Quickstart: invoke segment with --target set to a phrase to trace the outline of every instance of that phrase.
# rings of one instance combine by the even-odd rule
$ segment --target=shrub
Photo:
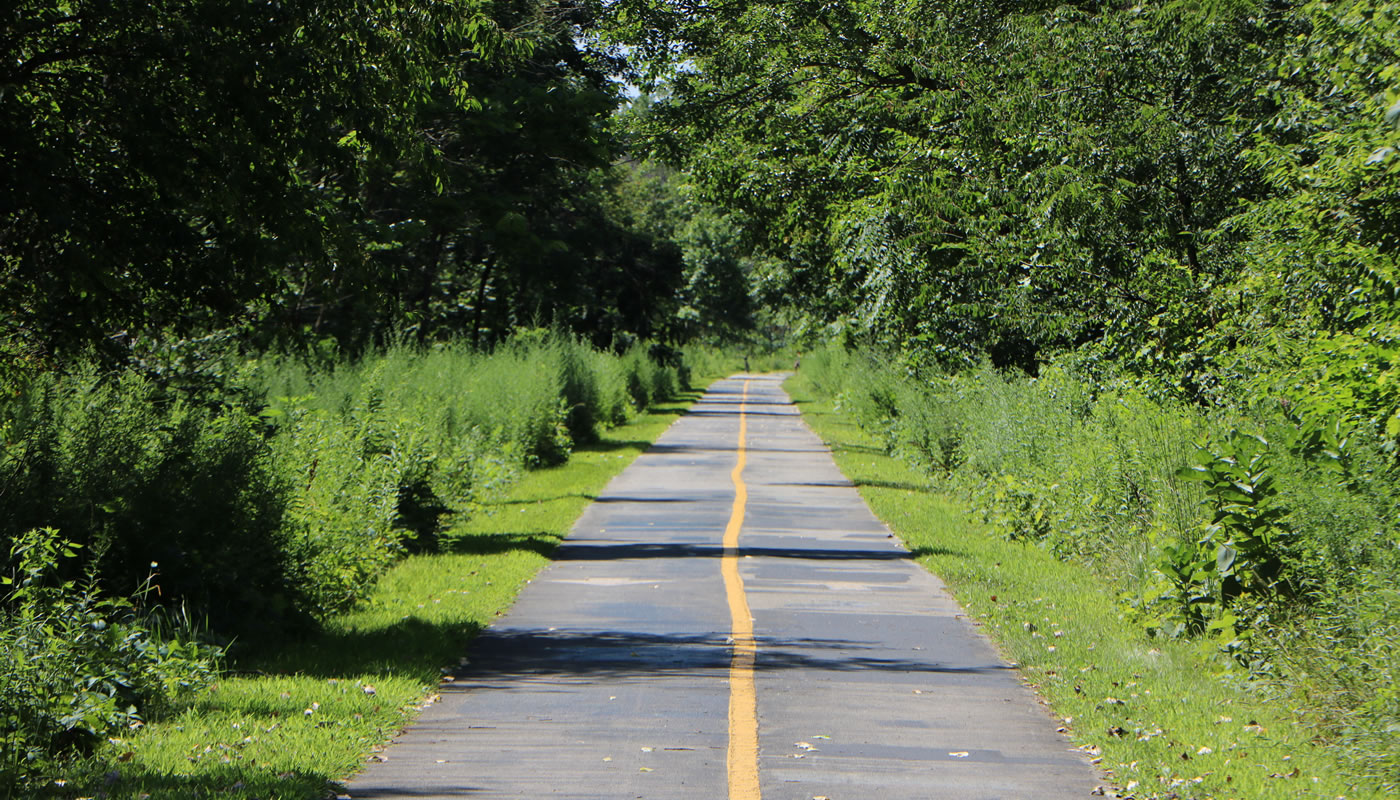
[[[272,355],[237,363],[225,348],[204,359],[204,347],[162,349],[170,358],[150,360],[160,380],[132,370],[107,375],[85,367],[69,377],[51,373],[34,377],[0,398],[0,541],[10,542],[29,529],[58,525],[78,545],[99,586],[109,596],[124,596],[143,580],[152,561],[161,564],[158,585],[166,605],[186,608],[221,634],[243,636],[320,617],[359,601],[386,567],[408,549],[432,550],[443,526],[472,511],[526,468],[564,462],[575,443],[594,440],[600,425],[623,423],[632,412],[677,392],[678,370],[655,363],[641,344],[619,357],[593,350],[571,336],[532,330],[488,355],[451,343],[426,350],[398,345],[350,363]],[[74,578],[84,568],[76,562],[66,567]]]
[[[604,425],[612,427],[624,424],[632,418],[636,410],[629,392],[626,372],[622,360],[613,354],[601,351],[592,351],[590,355],[592,362],[591,367],[598,383],[598,415]]]
[[[9,544],[34,527],[58,527],[82,547],[100,585],[112,596],[124,596],[144,580],[152,562],[160,564],[159,588],[168,604],[184,604],[222,631],[242,632],[283,615],[294,591],[288,584],[282,534],[283,486],[272,469],[268,447],[257,419],[239,408],[199,406],[168,398],[154,382],[133,372],[107,377],[87,368],[71,376],[41,375],[0,405],[7,435],[0,448],[0,481],[6,488],[4,504],[0,504],[0,539]]]
[[[3,578],[8,591],[0,607],[0,795],[17,796],[25,783],[51,770],[58,759],[87,752],[104,739],[168,711],[189,694],[209,683],[215,674],[220,651],[196,641],[186,626],[161,625],[129,600],[99,596],[93,583],[60,579],[62,563],[74,560],[80,548],[48,528],[23,533],[12,541],[9,573]]]
[[[690,386],[690,376],[721,376],[741,371],[744,366],[744,354],[742,350],[734,349],[725,349],[703,344],[693,343],[685,346],[684,361],[687,371],[682,388],[701,388]]]
[[[1394,648],[1400,625],[1400,596],[1393,589],[1400,571],[1400,492],[1392,432],[1373,416],[1321,416],[1316,403],[1299,411],[1293,401],[1195,407],[1173,400],[1156,386],[1112,375],[1095,363],[1087,373],[1071,358],[1044,366],[1037,378],[982,367],[949,374],[906,369],[895,359],[829,347],[804,356],[803,371],[817,391],[836,399],[864,428],[883,437],[889,450],[942,477],[946,488],[962,495],[1001,534],[1085,563],[1128,602],[1152,635],[1191,637],[1268,683],[1367,778],[1391,793],[1400,783],[1400,692],[1395,692]],[[1264,437],[1247,436],[1239,430],[1264,431]]]
[[[634,346],[621,356],[623,372],[626,387],[634,408],[643,409],[649,406],[653,401],[652,391],[654,384],[652,377],[655,366],[640,347]]]

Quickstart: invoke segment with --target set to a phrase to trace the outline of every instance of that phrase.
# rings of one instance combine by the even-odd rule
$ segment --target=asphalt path
[[[1083,756],[1055,731],[1056,723],[963,613],[938,579],[925,571],[873,515],[771,376],[737,376],[717,383],[589,506],[549,567],[524,589],[513,609],[471,643],[467,661],[414,725],[348,786],[351,798],[637,798],[722,800],[893,800],[937,798],[1088,798],[1100,780]],[[745,681],[756,698],[757,754],[744,748],[755,720]],[[738,568],[736,583],[726,586],[725,561]],[[757,767],[756,787],[745,784],[746,763]],[[726,529],[739,538],[726,549]]]

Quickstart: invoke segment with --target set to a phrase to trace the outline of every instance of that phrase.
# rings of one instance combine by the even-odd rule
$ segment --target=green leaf
[[[1216,558],[1216,571],[1223,576],[1232,575],[1232,569],[1236,562],[1237,554],[1236,550],[1228,544],[1223,544],[1218,547]]]

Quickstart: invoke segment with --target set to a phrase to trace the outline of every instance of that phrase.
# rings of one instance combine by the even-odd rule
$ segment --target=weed
[[[1266,683],[1293,705],[1374,787],[1400,784],[1400,771],[1383,774],[1398,764],[1389,717],[1389,672],[1345,667],[1386,653],[1380,641],[1340,624],[1333,608],[1375,608],[1374,630],[1396,630],[1400,605],[1374,602],[1375,587],[1392,585],[1400,571],[1400,499],[1387,437],[1362,426],[1294,414],[1287,403],[1245,408],[1186,407],[1148,385],[1098,372],[1091,379],[1069,361],[1045,365],[1036,379],[979,367],[952,374],[920,372],[858,351],[830,349],[808,355],[801,375],[815,391],[838,402],[886,451],[927,472],[1004,538],[1088,567],[1110,597],[1160,643],[1176,639],[1215,655],[1217,670],[1239,669],[1242,678]]]
[[[2,579],[9,589],[0,616],[0,792],[12,797],[26,784],[78,756],[90,753],[109,736],[124,734],[167,712],[212,681],[221,651],[198,642],[186,627],[163,631],[127,599],[100,597],[91,581],[80,582],[58,578],[62,562],[74,560],[81,548],[49,529],[29,531],[15,539],[10,553],[11,573]]]
[[[1325,798],[1366,796],[1351,776],[1339,774],[1335,751],[1312,744],[1317,728],[1301,728],[1287,705],[1239,680],[1190,640],[1149,639],[1144,629],[1121,615],[1113,584],[1082,562],[1059,559],[1047,548],[997,535],[966,510],[964,497],[899,487],[924,483],[921,473],[902,461],[879,452],[882,443],[818,393],[804,374],[786,383],[811,427],[832,447],[838,465],[878,515],[926,567],[946,581],[965,610],[994,639],[1004,655],[1048,701],[1061,728],[1123,794],[1141,798]]]

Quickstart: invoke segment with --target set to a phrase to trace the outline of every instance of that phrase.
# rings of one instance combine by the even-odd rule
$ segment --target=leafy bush
[[[635,345],[624,353],[621,357],[625,385],[635,407],[640,410],[674,396],[680,391],[680,377],[676,367],[658,364],[642,345]]]
[[[1225,651],[1255,668],[1260,654],[1248,645],[1254,631],[1267,625],[1269,612],[1281,597],[1296,597],[1298,587],[1288,549],[1296,534],[1284,521],[1289,511],[1277,502],[1270,443],[1262,437],[1233,430],[1209,446],[1202,446],[1204,456],[1199,464],[1180,471],[1183,478],[1203,482],[1213,517],[1201,527],[1197,541],[1162,543],[1154,574],[1157,579],[1138,607],[1152,616],[1151,629],[1171,636],[1217,634]]]
[[[591,367],[598,384],[598,413],[600,421],[606,426],[612,427],[624,424],[632,418],[636,410],[628,386],[627,377],[622,360],[612,354],[601,351],[591,351]]]
[[[1240,406],[1194,407],[1172,400],[1152,386],[1099,371],[1091,377],[1072,358],[1044,366],[1036,379],[982,367],[951,374],[910,369],[897,360],[831,348],[805,356],[803,370],[818,391],[835,398],[866,429],[881,436],[891,452],[923,466],[950,491],[960,494],[1001,534],[1085,563],[1126,600],[1151,635],[1195,638],[1289,699],[1325,741],[1342,748],[1378,786],[1400,786],[1400,694],[1394,691],[1393,651],[1400,624],[1400,596],[1392,588],[1400,577],[1400,491],[1391,433],[1376,415],[1325,418],[1314,404],[1267,402]]]
[[[690,385],[689,375],[708,376],[727,375],[744,370],[744,355],[742,351],[731,348],[723,348],[697,343],[691,343],[686,346],[684,353],[684,362],[689,374],[684,384],[686,388],[698,388]],[[750,368],[754,367],[751,359]]]
[[[13,797],[23,783],[51,768],[55,759],[88,752],[105,738],[157,716],[212,680],[221,652],[194,639],[187,627],[162,625],[124,598],[100,597],[94,584],[60,579],[64,562],[73,560],[81,548],[48,529],[28,531],[12,540],[9,574],[3,579],[8,592],[0,606],[0,793]]]
[[[10,543],[32,528],[57,527],[82,547],[99,583],[111,596],[124,596],[142,583],[152,562],[160,564],[159,588],[167,604],[186,604],[219,630],[239,632],[285,614],[296,591],[287,581],[282,520],[285,487],[274,472],[261,423],[241,408],[192,405],[167,395],[155,382],[133,371],[109,377],[87,368],[69,377],[47,374],[30,381],[17,395],[0,399],[5,439],[0,444],[0,482],[5,488],[0,511],[0,541]]]
[[[509,484],[523,468],[558,464],[567,459],[575,443],[595,440],[599,425],[622,424],[639,408],[674,391],[674,370],[655,365],[639,346],[621,358],[595,350],[568,335],[530,329],[489,355],[451,344],[424,351],[399,347],[324,371],[287,359],[266,359],[253,374],[268,397],[274,460],[289,492],[285,529],[295,576],[307,592],[303,602],[319,615],[357,601],[377,575],[405,549],[432,549],[438,533],[454,516],[472,514],[483,498]],[[639,404],[627,388],[632,378],[646,384],[645,402]]]
[[[888,365],[865,354],[825,349],[808,354],[803,369],[820,389],[831,394],[868,430],[881,436],[890,452],[924,468],[972,500],[990,523],[1010,538],[1033,540],[1064,556],[1091,560],[1106,572],[1125,568],[1135,574],[1145,574],[1146,533],[1159,528],[1181,534],[1201,522],[1200,490],[1176,476],[1194,451],[1190,443],[1206,424],[1183,409],[1151,400],[1128,384],[1098,389],[1066,368],[1047,367],[1038,379],[1018,377],[984,367],[955,374],[931,373]]]
[[[107,375],[86,367],[67,377],[52,373],[32,377],[0,401],[0,541],[10,542],[34,527],[61,527],[86,556],[67,566],[73,579],[87,563],[107,596],[125,596],[143,581],[152,562],[160,564],[158,584],[164,604],[185,607],[221,634],[245,636],[324,615],[358,601],[387,566],[409,549],[433,549],[439,531],[530,467],[562,463],[576,442],[596,440],[599,426],[613,424],[678,391],[678,369],[656,363],[641,344],[620,357],[596,351],[569,335],[532,330],[488,355],[451,343],[427,350],[398,346],[353,362],[273,356],[236,361],[215,345],[164,348],[148,360],[151,374],[131,370]]]

